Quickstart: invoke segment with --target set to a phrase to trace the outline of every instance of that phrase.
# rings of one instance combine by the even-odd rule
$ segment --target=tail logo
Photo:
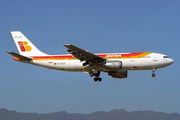
[[[32,50],[32,49],[28,44],[28,42],[24,41],[19,41],[18,43],[20,48],[22,52],[28,52]]]

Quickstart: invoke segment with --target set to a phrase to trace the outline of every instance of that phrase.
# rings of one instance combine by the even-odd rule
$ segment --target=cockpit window
[[[163,58],[170,58],[168,56],[164,56]]]

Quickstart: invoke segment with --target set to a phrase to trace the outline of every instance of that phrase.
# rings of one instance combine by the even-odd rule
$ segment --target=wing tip
[[[10,31],[10,33],[15,33],[20,32],[22,31]]]
[[[72,46],[72,44],[65,44],[62,46],[69,47],[67,46]]]
[[[71,44],[63,44],[66,45],[73,45]]]
[[[9,54],[13,52],[11,51],[6,51],[6,53],[10,53]]]

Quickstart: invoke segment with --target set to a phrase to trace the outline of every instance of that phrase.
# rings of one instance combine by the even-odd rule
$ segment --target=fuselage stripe
[[[97,56],[107,59],[127,59],[138,58],[142,58],[152,53],[143,52],[145,53],[126,53],[128,54],[121,53],[123,54],[119,53],[105,54],[96,54]],[[71,55],[56,55],[52,56],[32,56],[33,60],[37,61],[48,60],[77,60],[77,58]]]

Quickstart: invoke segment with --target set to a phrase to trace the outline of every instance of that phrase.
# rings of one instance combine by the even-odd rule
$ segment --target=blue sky
[[[179,69],[180,63],[178,62],[180,58],[178,54],[180,50],[180,0],[160,0],[156,1],[148,0],[88,0],[42,0],[34,1],[20,0],[16,1],[10,0],[8,1],[1,1],[0,8],[0,21],[1,31],[0,39],[1,43],[0,52],[1,56],[0,63],[1,68],[0,83],[0,108],[4,108],[21,112],[33,112],[44,113],[62,111],[66,111],[72,113],[90,113],[96,111],[109,111],[115,109],[124,109],[128,111],[145,110],[152,110],[170,113],[175,112],[180,113],[180,88]],[[21,32],[42,51],[49,54],[67,54],[66,49],[62,44],[73,44],[81,48],[89,51],[93,53],[134,52],[154,52],[166,54],[175,60],[175,63],[169,67],[157,70],[155,79],[151,77],[151,71],[129,71],[127,79],[113,79],[105,73],[100,74],[104,81],[96,83],[87,73],[80,73],[66,72],[51,70],[18,62],[12,60],[12,57],[4,51],[11,51],[18,52],[11,36],[10,31],[21,31]]]

